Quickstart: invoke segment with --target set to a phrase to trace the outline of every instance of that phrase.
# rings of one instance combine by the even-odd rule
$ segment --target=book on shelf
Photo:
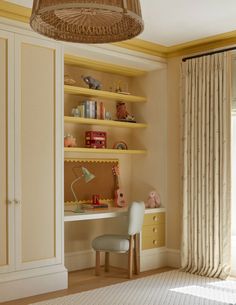
[[[76,117],[86,118],[95,119],[99,119],[104,120],[106,112],[103,102],[99,102],[92,100],[85,100],[79,105],[75,108],[72,109],[72,115]]]

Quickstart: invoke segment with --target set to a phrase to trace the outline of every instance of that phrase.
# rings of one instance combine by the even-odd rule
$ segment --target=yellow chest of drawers
[[[153,249],[153,248],[164,247],[165,245],[165,212],[161,212],[159,213],[155,213],[145,214],[142,232],[142,250]]]

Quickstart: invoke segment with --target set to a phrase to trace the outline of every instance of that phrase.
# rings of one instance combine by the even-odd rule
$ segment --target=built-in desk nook
[[[140,249],[141,271],[157,268],[161,264],[162,260],[162,251],[165,247],[165,224],[165,208],[157,208],[155,209],[145,209],[144,222],[142,231],[140,235]],[[99,209],[86,210],[82,213],[75,213],[71,210],[65,210],[64,215],[64,223],[78,222],[85,223],[91,223],[84,226],[90,226],[90,229],[93,225],[97,225],[95,222],[99,220],[108,220],[112,218],[116,218],[118,222],[111,221],[104,225],[105,229],[104,234],[107,233],[113,232],[117,226],[124,226],[126,221],[123,217],[127,216],[127,208],[108,207],[110,208],[103,209],[97,208]],[[84,262],[83,254],[85,253],[81,253],[81,258]],[[91,249],[88,249],[88,252],[91,256]],[[90,259],[91,263],[93,267],[93,261],[94,260]],[[80,266],[82,265],[79,262],[76,263]],[[79,255],[75,258],[79,260]],[[68,262],[70,267],[71,262]],[[160,252],[159,256],[156,254]],[[72,261],[74,258],[72,256]],[[114,262],[117,264],[117,261]]]

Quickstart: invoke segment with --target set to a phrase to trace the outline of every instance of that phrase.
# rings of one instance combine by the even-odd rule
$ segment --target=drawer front
[[[143,226],[142,233],[143,238],[147,236],[165,236],[165,224],[163,223],[155,225],[153,225]]]
[[[164,236],[163,238],[158,238],[153,236],[149,236],[147,237],[146,235],[146,237],[142,239],[142,250],[152,249],[153,248],[164,247],[165,245],[165,240]]]
[[[149,225],[154,225],[158,223],[165,223],[165,213],[153,213],[151,214],[146,214],[144,217],[144,222],[143,224],[144,226]]]

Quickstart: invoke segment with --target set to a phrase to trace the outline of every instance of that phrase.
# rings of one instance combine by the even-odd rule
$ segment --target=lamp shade
[[[88,169],[84,167],[82,167],[82,169],[83,177],[86,183],[87,183],[94,179],[95,177],[95,175],[94,175],[88,171]]]
[[[141,13],[141,9],[139,0],[34,0],[33,4],[32,13],[30,20],[30,24],[33,30],[41,34],[54,39],[73,42],[88,43],[104,43],[121,41],[133,38],[142,32],[144,27]]]

